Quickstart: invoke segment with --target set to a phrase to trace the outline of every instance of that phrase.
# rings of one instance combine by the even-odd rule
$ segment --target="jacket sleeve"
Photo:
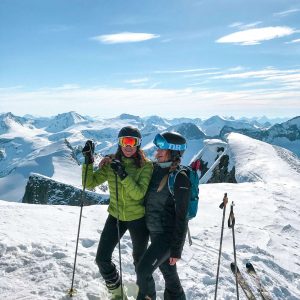
[[[84,187],[84,180],[86,169],[87,168],[86,188],[88,189],[92,189],[101,184],[107,181],[107,172],[108,166],[104,166],[101,168],[94,172],[93,168],[93,164],[88,164],[90,165],[83,164],[82,169],[82,184]]]
[[[173,234],[173,238],[171,246],[171,252],[170,257],[181,258],[181,255],[186,237],[188,221],[187,218],[187,214],[191,190],[191,186],[190,181],[185,173],[180,172],[176,177],[174,185],[175,214],[175,228]]]
[[[121,181],[122,185],[125,187],[126,191],[130,196],[131,198],[135,200],[139,200],[143,199],[148,189],[153,170],[153,166],[152,162],[148,161],[143,167],[143,168],[137,182],[131,175],[128,175],[125,179]]]

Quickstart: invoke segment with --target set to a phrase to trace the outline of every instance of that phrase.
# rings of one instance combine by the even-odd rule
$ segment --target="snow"
[[[202,185],[200,195],[200,210],[196,218],[190,222],[190,228],[193,238],[193,244],[190,248],[186,242],[182,259],[178,264],[179,273],[188,299],[212,299],[214,289],[222,212],[218,207],[222,199],[224,191],[228,193],[229,199],[235,202],[237,256],[240,270],[247,260],[251,260],[262,277],[264,283],[275,299],[296,299],[300,297],[299,236],[299,205],[297,201],[300,195],[300,190],[287,184],[280,186],[260,183],[223,184]],[[0,268],[1,272],[0,295],[9,299],[63,299],[71,283],[73,263],[79,214],[79,207],[29,205],[1,201],[0,234]],[[75,285],[79,293],[77,299],[108,299],[103,282],[94,263],[98,240],[107,215],[106,206],[92,206],[83,208],[83,213],[75,279]],[[220,299],[234,299],[234,279],[228,266],[233,259],[231,230],[225,228],[218,295]],[[121,242],[123,262],[124,281],[133,284],[135,278],[131,255],[132,247],[127,233]],[[159,299],[162,299],[163,280],[159,272],[155,272]],[[117,250],[113,256],[117,263]]]
[[[300,184],[300,170],[295,170],[287,163],[279,157],[274,146],[248,137],[237,133],[231,133],[228,137],[228,143],[232,153],[233,162],[236,167],[236,180],[239,182],[259,181],[279,183],[283,181],[290,181],[296,184]]]
[[[230,203],[234,202],[234,212],[236,221],[235,234],[238,266],[251,285],[256,296],[260,297],[253,283],[245,272],[244,264],[249,260],[253,263],[263,283],[274,299],[296,300],[300,298],[300,214],[299,161],[288,152],[282,152],[270,145],[238,134],[229,134],[228,139],[228,151],[235,162],[238,184],[212,184],[200,186],[200,199],[198,215],[190,223],[190,229],[193,239],[193,246],[185,245],[182,258],[178,263],[179,274],[188,299],[213,299],[221,230],[222,212],[218,205],[222,202],[224,193],[228,193],[229,203],[226,210],[226,222],[230,209]],[[0,294],[2,299],[40,299],[70,299],[65,295],[71,284],[80,207],[37,205],[0,201]],[[77,299],[84,300],[109,299],[106,289],[94,261],[98,243],[107,215],[107,205],[83,207],[83,211],[74,286],[78,291]],[[230,270],[230,264],[233,260],[232,230],[225,226],[220,272],[218,299],[236,299],[234,277]],[[129,296],[133,299],[135,275],[131,256],[132,248],[128,232],[121,241],[122,260],[124,282],[129,288]],[[161,273],[157,270],[154,275],[159,300],[163,299],[164,282]],[[113,254],[116,265],[118,260],[117,248]],[[240,299],[246,298],[240,288]]]
[[[296,126],[299,130],[300,128],[300,117],[296,117],[292,119],[287,121],[288,122],[283,123],[283,127],[284,126],[287,128],[292,126]]]
[[[202,131],[207,135],[210,136],[218,136],[224,126],[228,126],[234,128],[241,129],[239,128],[247,129],[251,129],[255,127],[246,121],[241,121],[226,119],[222,117],[218,116],[213,116],[205,121],[201,126]]]
[[[80,161],[81,157],[80,152],[81,148],[87,139],[92,139],[96,145],[96,153],[100,156],[115,152],[117,147],[116,140],[117,133],[122,127],[130,125],[138,127],[143,134],[142,146],[148,156],[154,158],[155,147],[152,142],[155,135],[163,130],[182,129],[188,136],[188,148],[183,159],[182,164],[188,164],[204,145],[204,137],[199,129],[198,135],[195,126],[205,127],[210,135],[218,134],[224,125],[239,128],[252,128],[253,126],[246,120],[237,120],[215,116],[203,122],[199,119],[182,118],[178,119],[167,119],[155,116],[141,118],[133,115],[124,114],[114,118],[104,119],[84,117],[74,112],[68,112],[49,118],[42,118],[30,116],[18,117],[10,113],[0,114],[0,199],[14,201],[20,201],[24,193],[26,182],[31,171],[38,173],[69,184],[80,185],[79,175],[75,179],[79,167],[74,158]],[[299,155],[300,143],[298,137],[300,116],[280,125],[280,137],[272,138],[279,132],[275,129],[268,142],[288,149]],[[290,135],[297,139],[289,140]],[[65,147],[65,139],[69,146]]]

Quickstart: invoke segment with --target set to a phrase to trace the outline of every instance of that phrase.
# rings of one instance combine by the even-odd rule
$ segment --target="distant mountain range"
[[[31,173],[37,173],[57,182],[81,188],[81,166],[82,160],[81,149],[87,139],[92,139],[96,145],[96,164],[104,154],[115,152],[117,148],[117,133],[124,126],[131,125],[140,129],[143,137],[142,146],[147,155],[153,158],[155,148],[152,142],[155,135],[165,130],[177,131],[185,136],[188,142],[188,148],[184,156],[183,163],[187,164],[196,157],[201,150],[208,142],[216,139],[225,141],[227,136],[231,132],[236,132],[268,143],[286,148],[300,157],[300,116],[274,124],[274,119],[269,119],[265,117],[249,119],[244,118],[238,119],[215,116],[203,121],[199,118],[178,118],[170,119],[157,116],[141,117],[128,114],[123,114],[115,118],[103,119],[87,116],[82,116],[75,112],[67,112],[49,118],[26,115],[22,117],[16,116],[11,113],[0,114],[0,199],[18,201],[22,200]],[[233,182],[232,165],[219,179],[213,178],[211,182],[226,180]],[[211,151],[211,157],[202,162],[211,164],[219,154]],[[94,191],[105,194],[105,189],[98,188]]]

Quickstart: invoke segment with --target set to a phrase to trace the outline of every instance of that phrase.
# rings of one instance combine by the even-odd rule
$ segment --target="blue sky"
[[[0,112],[10,111],[19,115],[29,114],[50,115],[73,110],[83,114],[111,117],[125,112],[142,116],[156,114],[164,116],[208,117],[212,115],[245,116],[266,115],[271,117],[300,115],[300,2],[293,0],[183,0],[153,1],[127,0],[102,1],[92,0],[0,0]]]

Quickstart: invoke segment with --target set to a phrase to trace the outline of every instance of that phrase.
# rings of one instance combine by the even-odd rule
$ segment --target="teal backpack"
[[[187,215],[187,219],[190,220],[196,216],[198,210],[199,194],[199,183],[200,177],[199,173],[200,169],[200,160],[196,160],[189,166],[182,166],[180,165],[176,170],[169,174],[168,181],[168,185],[170,193],[174,196],[174,184],[177,176],[181,171],[185,172],[189,179],[191,184],[191,193],[189,201],[189,205]]]

